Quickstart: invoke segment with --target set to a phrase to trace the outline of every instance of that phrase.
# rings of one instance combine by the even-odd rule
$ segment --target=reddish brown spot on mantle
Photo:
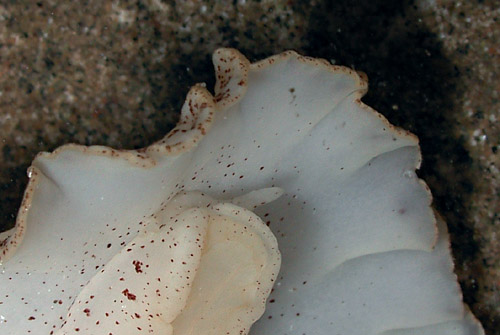
[[[128,300],[132,300],[135,301],[136,299],[136,295],[128,291],[130,290],[126,289],[123,292],[122,290],[122,294],[127,297]]]
[[[135,260],[132,262],[135,267],[136,274],[137,273],[142,273],[143,271],[142,272],[142,267],[141,267],[143,263],[138,260]]]

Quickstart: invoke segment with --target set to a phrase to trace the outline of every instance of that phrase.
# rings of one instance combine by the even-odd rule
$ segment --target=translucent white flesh
[[[198,202],[196,207],[213,206],[198,198],[170,201],[180,190],[199,191],[250,209],[261,204],[251,192],[263,188],[269,188],[260,195],[265,203],[278,194],[273,187],[280,187],[285,192],[279,199],[255,210],[276,235],[282,255],[282,268],[264,316],[252,329],[251,334],[323,334],[362,335],[453,334],[482,334],[482,328],[464,308],[452,268],[447,236],[442,230],[438,233],[430,204],[430,194],[414,172],[421,162],[416,138],[391,126],[380,115],[358,101],[366,87],[354,73],[289,53],[252,65],[234,50],[222,50],[215,55],[215,64],[219,69],[218,91],[226,92],[216,106],[210,130],[182,134],[190,144],[170,155],[157,144],[147,151],[154,163],[144,167],[126,161],[124,153],[114,156],[84,152],[80,147],[69,147],[59,152],[56,157],[41,156],[33,164],[40,173],[28,213],[26,235],[15,255],[4,265],[0,274],[0,324],[10,335],[34,330],[41,335],[60,327],[70,307],[89,280],[97,280],[96,274],[111,261],[144,229],[151,229],[183,211],[181,204]],[[241,326],[234,323],[236,308],[219,312],[229,317],[223,318],[208,306],[202,309],[209,321],[194,323],[186,318],[203,312],[189,307],[173,324],[182,327],[192,323],[207,331]],[[236,279],[223,285],[238,291],[241,283]],[[214,251],[207,264],[224,258]],[[201,265],[200,270],[209,283],[210,271]],[[245,278],[246,266],[234,278]],[[198,296],[187,297],[188,306],[201,306],[190,302]],[[177,304],[166,313],[178,313]],[[197,88],[204,100],[209,94]],[[241,253],[242,264],[248,263]]]
[[[275,239],[260,219],[247,210],[227,203],[213,206],[194,207],[189,209],[176,208],[178,213],[161,222],[159,226],[151,226],[136,237],[119,252],[81,291],[70,309],[64,325],[56,334],[72,334],[76,331],[86,334],[101,334],[107,332],[124,335],[142,333],[165,334],[245,334],[253,323],[262,315],[266,301],[279,269],[280,260]],[[214,201],[198,194],[183,194],[183,205],[187,208],[197,205],[195,200],[200,200],[208,205]]]

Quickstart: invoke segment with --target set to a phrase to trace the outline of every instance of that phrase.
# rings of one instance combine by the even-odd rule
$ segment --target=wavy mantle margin
[[[410,132],[392,125],[384,116],[365,104],[361,100],[368,90],[368,83],[365,75],[360,74],[350,68],[330,64],[327,60],[303,56],[294,51],[287,51],[252,64],[238,50],[222,48],[215,51],[213,58],[216,77],[216,82],[213,95],[206,89],[204,84],[197,84],[191,88],[187,95],[186,100],[182,108],[179,123],[164,138],[144,148],[133,150],[119,150],[100,145],[90,146],[75,144],[67,144],[57,148],[52,152],[42,152],[37,155],[28,170],[29,181],[19,210],[15,225],[12,229],[0,234],[0,264],[8,260],[22,242],[27,228],[26,226],[33,193],[37,187],[42,172],[37,166],[38,158],[55,159],[61,153],[65,151],[79,151],[84,154],[103,156],[115,159],[122,159],[135,166],[147,169],[156,165],[158,157],[179,155],[192,149],[204,136],[210,129],[214,120],[217,110],[228,108],[239,102],[243,97],[247,90],[248,75],[250,71],[258,71],[277,63],[286,61],[293,58],[298,61],[332,73],[341,73],[350,76],[354,81],[357,89],[352,93],[355,103],[368,113],[372,113],[382,120],[387,130],[395,136],[403,137],[418,145],[418,138]],[[418,180],[427,193],[429,207],[432,202],[432,195],[424,180]],[[419,157],[414,169],[419,169],[421,162],[420,150]],[[438,233],[435,221],[435,243]]]
[[[361,100],[368,90],[368,82],[366,76],[346,67],[330,64],[327,60],[303,56],[294,51],[286,51],[251,64],[248,59],[235,49],[222,48],[215,51],[212,57],[216,76],[216,82],[213,95],[205,88],[205,84],[196,84],[189,91],[181,111],[179,122],[169,133],[160,140],[144,148],[133,150],[120,150],[101,145],[87,146],[72,143],[61,146],[51,152],[42,152],[37,154],[28,170],[29,181],[27,185],[14,227],[8,231],[0,233],[0,264],[7,261],[22,242],[27,228],[26,225],[33,194],[38,184],[41,172],[37,165],[37,159],[42,158],[55,159],[61,153],[65,151],[79,151],[84,154],[103,156],[115,159],[122,159],[135,166],[147,169],[156,165],[158,156],[172,156],[179,155],[192,149],[204,136],[211,128],[217,110],[231,107],[240,101],[247,91],[248,75],[250,71],[258,71],[278,63],[294,58],[298,61],[332,73],[339,73],[346,74],[354,80],[357,88],[352,94],[355,102],[368,113],[372,113],[382,120],[386,127],[393,135],[407,138],[418,146],[418,138],[410,132],[392,125],[384,116],[365,104]],[[432,201],[432,195],[424,181],[419,180],[429,196],[429,206]],[[419,169],[421,163],[420,150],[419,157],[415,169]],[[435,221],[435,243],[438,233]]]
[[[351,93],[355,101],[365,112],[375,114],[384,124],[386,129],[395,136],[404,137],[418,146],[419,140],[415,135],[408,131],[390,124],[384,116],[365,104],[361,100],[368,90],[368,81],[366,76],[346,67],[330,64],[327,60],[303,56],[294,51],[286,51],[251,64],[247,58],[235,49],[222,48],[215,51],[213,55],[213,61],[216,78],[216,82],[213,95],[205,88],[205,84],[196,84],[189,91],[181,111],[179,122],[169,133],[160,140],[144,148],[133,150],[119,150],[100,145],[90,146],[75,144],[67,144],[59,147],[52,152],[42,152],[37,154],[32,164],[28,169],[29,182],[26,188],[14,227],[7,231],[0,233],[0,265],[5,262],[11,257],[22,242],[27,228],[27,220],[33,196],[43,172],[37,167],[37,160],[41,158],[56,159],[60,153],[67,151],[79,151],[83,154],[94,155],[123,160],[134,166],[147,169],[155,166],[159,157],[174,156],[190,151],[209,132],[218,110],[228,108],[239,102],[244,96],[247,90],[249,72],[264,69],[276,63],[283,62],[293,58],[300,62],[310,65],[329,72],[346,74],[354,80],[357,89]],[[423,180],[419,179],[419,182],[428,195],[428,207],[432,205],[432,195],[428,186]],[[434,218],[435,239],[433,244],[437,243],[438,233],[437,220]],[[419,169],[421,164],[421,154],[419,149],[418,156],[414,169]],[[445,222],[440,217],[438,213],[434,211],[434,216]],[[451,254],[451,246],[448,240],[448,249]],[[478,320],[474,318],[475,322],[479,324]],[[453,272],[453,267],[448,270]]]

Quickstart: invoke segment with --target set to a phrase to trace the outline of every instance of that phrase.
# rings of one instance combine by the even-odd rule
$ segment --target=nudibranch
[[[214,96],[200,83],[189,91],[177,126],[161,140],[141,150],[116,150],[102,146],[65,145],[50,153],[39,153],[29,170],[30,179],[14,229],[0,234],[0,334],[53,334],[208,334],[449,335],[484,335],[482,327],[464,304],[453,268],[446,225],[431,208],[431,195],[426,185],[415,175],[421,160],[417,137],[390,124],[384,117],[360,101],[367,89],[367,81],[355,71],[289,51],[252,64],[235,49],[218,49],[213,58],[217,78]]]

